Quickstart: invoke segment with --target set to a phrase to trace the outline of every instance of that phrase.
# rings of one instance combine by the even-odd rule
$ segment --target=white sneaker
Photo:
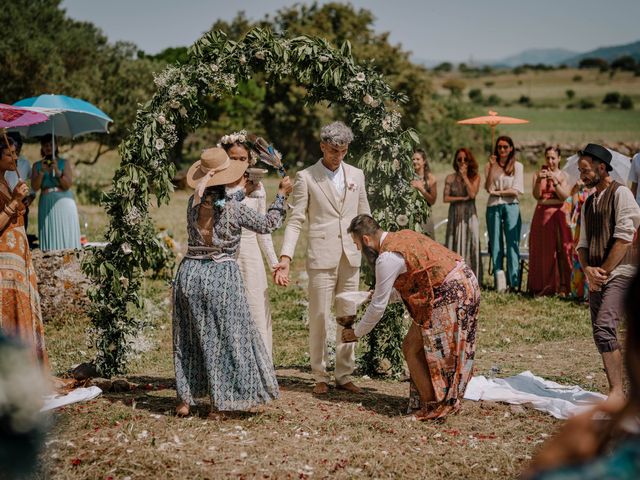
[[[496,290],[499,292],[503,292],[507,289],[505,272],[502,270],[498,270],[495,275],[496,279]]]

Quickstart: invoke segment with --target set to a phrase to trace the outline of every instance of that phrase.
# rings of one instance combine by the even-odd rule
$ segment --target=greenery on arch
[[[263,71],[270,84],[284,77],[291,77],[306,88],[308,103],[327,101],[341,106],[356,138],[352,150],[366,176],[369,199],[375,217],[385,229],[420,228],[428,212],[425,202],[408,184],[413,174],[411,154],[419,136],[412,130],[402,131],[397,105],[408,100],[404,95],[394,92],[372,66],[362,67],[354,62],[348,41],[337,49],[321,38],[304,36],[289,39],[255,27],[238,42],[231,41],[220,30],[207,33],[189,49],[187,63],[168,67],[155,78],[157,89],[153,98],[139,109],[128,137],[120,146],[121,165],[114,176],[112,190],[105,194],[103,203],[111,220],[106,235],[108,246],[88,257],[83,266],[95,285],[89,292],[92,303],[90,311],[97,350],[96,364],[99,372],[108,376],[125,371],[132,339],[141,325],[133,312],[142,305],[140,290],[143,275],[167,258],[167,249],[157,236],[149,214],[149,205],[154,197],[159,205],[168,202],[176,167],[169,157],[170,150],[178,140],[177,130],[192,131],[207,121],[203,99],[215,99],[236,91],[239,82],[251,78],[255,71]],[[383,320],[384,328],[371,337],[364,364],[368,374],[378,371],[383,357],[388,359],[394,372],[401,371],[400,346],[405,327],[401,309],[395,308]]]

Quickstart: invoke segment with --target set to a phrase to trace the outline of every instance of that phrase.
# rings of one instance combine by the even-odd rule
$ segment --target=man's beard
[[[596,186],[600,183],[601,179],[601,176],[597,173],[593,178],[586,181],[582,180],[586,187],[592,188]]]
[[[375,267],[376,261],[379,255],[379,254],[376,250],[371,247],[364,245],[362,247],[362,251],[366,259],[372,268],[375,269]]]

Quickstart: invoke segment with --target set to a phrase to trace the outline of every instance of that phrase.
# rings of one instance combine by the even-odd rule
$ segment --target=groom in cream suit
[[[320,147],[324,157],[315,164],[297,173],[292,197],[293,209],[285,231],[280,261],[274,273],[275,282],[280,285],[287,285],[289,281],[289,267],[304,221],[308,222],[308,244],[306,265],[309,278],[309,335],[311,368],[316,383],[313,392],[317,394],[326,394],[329,389],[329,375],[326,368],[328,358],[327,339],[327,328],[337,328],[335,372],[336,387],[356,393],[362,392],[352,381],[351,375],[355,368],[355,346],[351,343],[342,343],[341,327],[332,321],[331,311],[336,294],[358,290],[361,255],[347,232],[351,219],[360,214],[371,214],[366,194],[364,174],[361,170],[342,162],[354,137],[351,131],[343,122],[335,122],[322,128]]]

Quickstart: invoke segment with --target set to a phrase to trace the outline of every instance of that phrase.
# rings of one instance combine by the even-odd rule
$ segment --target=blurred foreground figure
[[[558,433],[547,442],[532,462],[525,477],[538,480],[605,479],[630,480],[640,478],[640,424],[638,417],[640,410],[640,309],[637,303],[640,293],[640,276],[636,274],[629,287],[626,297],[627,330],[626,335],[625,361],[629,378],[629,398],[624,402],[618,397],[611,398],[604,402],[593,410],[568,420]]]
[[[46,391],[44,378],[41,370],[29,358],[29,351],[0,333],[0,479],[29,478],[37,471],[38,463],[37,459],[44,438],[45,418],[40,412]]]

